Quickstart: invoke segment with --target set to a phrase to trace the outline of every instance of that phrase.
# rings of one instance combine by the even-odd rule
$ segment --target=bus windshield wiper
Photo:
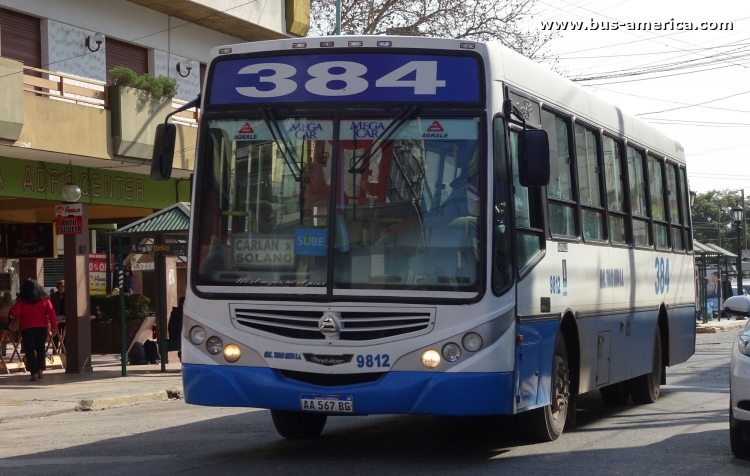
[[[365,150],[361,157],[357,158],[356,155],[352,157],[349,173],[355,174],[364,172],[367,168],[374,152],[384,143],[409,119],[419,111],[420,106],[412,105],[403,110],[385,129],[381,135]]]
[[[262,117],[281,153],[295,181],[302,182],[302,172],[296,161],[296,152],[294,149],[294,145],[279,126],[271,108],[263,107],[261,110]]]

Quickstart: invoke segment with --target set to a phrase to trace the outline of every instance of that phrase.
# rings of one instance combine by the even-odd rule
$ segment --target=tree
[[[341,0],[341,34],[377,35],[385,34],[438,37],[483,41],[495,40],[527,57],[540,61],[550,61],[550,57],[545,47],[555,35],[551,33],[545,34],[524,28],[524,24],[537,13],[537,0]],[[311,0],[311,35],[330,35],[335,34],[336,0]]]
[[[742,199],[737,195],[730,195],[725,191],[714,190],[697,195],[692,209],[693,229],[694,238],[700,242],[716,244],[729,251],[735,253],[737,249],[736,236],[736,231],[734,227],[732,213],[729,209],[738,204],[742,205],[744,209],[748,210],[749,199],[744,205],[739,203]],[[744,226],[746,234],[748,226]]]

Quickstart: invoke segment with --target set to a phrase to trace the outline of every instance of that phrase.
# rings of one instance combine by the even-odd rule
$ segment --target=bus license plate
[[[336,412],[350,413],[353,412],[353,396],[323,395],[305,394],[307,395],[301,395],[301,409],[305,411]]]

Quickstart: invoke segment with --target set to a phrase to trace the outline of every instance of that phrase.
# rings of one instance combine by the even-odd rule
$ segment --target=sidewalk
[[[19,419],[40,417],[67,412],[97,410],[111,407],[131,405],[142,402],[164,400],[171,398],[179,398],[182,394],[181,365],[177,359],[169,358],[171,363],[166,365],[167,373],[160,373],[160,365],[127,366],[127,377],[122,377],[119,359],[119,355],[92,356],[93,372],[85,374],[66,374],[64,370],[50,370],[45,372],[43,380],[31,382],[29,372],[0,376],[0,422]]]
[[[737,330],[744,328],[747,324],[749,320],[740,320],[738,321],[733,318],[722,318],[722,321],[714,320],[710,320],[706,323],[698,322],[696,332],[699,333],[710,333],[725,332]]]

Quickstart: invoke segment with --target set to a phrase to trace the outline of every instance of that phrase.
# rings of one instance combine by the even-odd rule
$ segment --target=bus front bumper
[[[301,411],[300,395],[305,394],[330,395],[344,395],[353,397],[353,413],[346,413],[342,415],[387,414],[485,415],[512,413],[513,373],[444,373],[422,372],[388,372],[375,382],[332,387],[314,385],[286,378],[271,368],[237,367],[191,364],[184,364],[182,370],[185,399],[188,404],[211,406],[262,408],[295,411]]]

